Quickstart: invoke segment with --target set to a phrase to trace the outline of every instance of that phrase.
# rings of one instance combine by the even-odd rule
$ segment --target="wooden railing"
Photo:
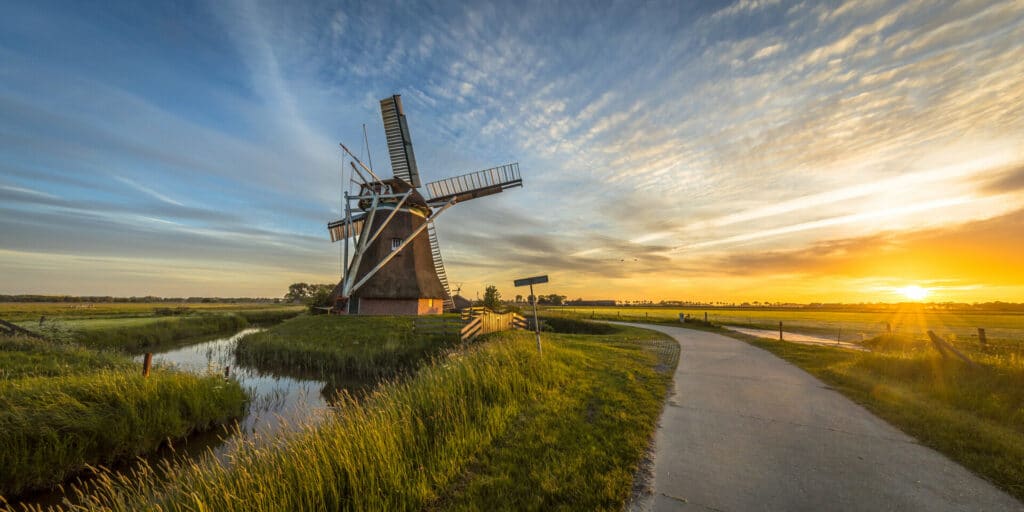
[[[487,308],[477,307],[464,309],[459,320],[446,317],[417,317],[414,323],[414,331],[417,333],[448,336],[458,333],[459,342],[468,342],[473,341],[480,335],[507,330],[528,328],[528,323],[526,319],[517,313],[496,313]]]

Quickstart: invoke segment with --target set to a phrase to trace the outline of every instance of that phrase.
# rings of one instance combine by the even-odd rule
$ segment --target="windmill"
[[[332,242],[343,241],[343,276],[332,292],[334,314],[437,314],[452,307],[452,299],[434,227],[437,218],[457,203],[498,193],[510,188],[522,186],[518,163],[511,163],[422,185],[400,96],[394,95],[379,101],[393,174],[391,178],[383,179],[342,144],[342,149],[352,158],[351,167],[360,189],[357,194],[344,193],[344,217],[328,224]]]

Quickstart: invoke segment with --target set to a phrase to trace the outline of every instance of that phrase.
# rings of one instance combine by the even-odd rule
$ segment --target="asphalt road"
[[[636,325],[670,334],[681,344],[680,363],[675,373],[674,392],[668,400],[656,434],[652,476],[648,489],[635,504],[633,510],[678,511],[1024,511],[1022,503],[937,452],[922,445],[800,369],[767,352],[737,340],[712,333],[666,326]]]

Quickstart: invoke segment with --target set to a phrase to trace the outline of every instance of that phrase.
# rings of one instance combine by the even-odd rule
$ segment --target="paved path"
[[[652,490],[634,509],[662,511],[936,511],[959,510],[984,511],[1024,511],[1021,503],[965,469],[879,419],[803,371],[765,351],[731,338],[706,332],[666,326],[637,325],[671,334],[682,347],[674,384],[674,395],[669,397],[656,435]]]

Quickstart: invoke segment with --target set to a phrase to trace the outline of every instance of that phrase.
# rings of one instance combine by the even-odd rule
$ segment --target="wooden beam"
[[[957,349],[947,341],[935,334],[933,331],[929,330],[927,333],[933,344],[944,358],[948,358],[947,351],[955,355],[959,359],[968,365],[976,367],[978,365]]]

